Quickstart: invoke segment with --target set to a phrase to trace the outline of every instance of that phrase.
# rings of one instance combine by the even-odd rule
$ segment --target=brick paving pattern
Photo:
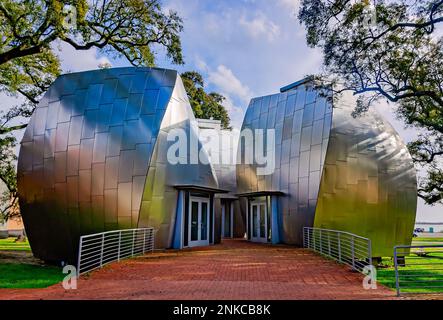
[[[210,247],[178,251],[170,251],[148,255],[112,264],[79,279],[77,290],[64,290],[60,284],[43,289],[0,289],[0,299],[173,299],[198,300],[263,299],[394,299],[396,294],[391,290],[379,285],[377,290],[365,290],[362,285],[363,276],[331,261],[305,250],[282,245],[274,246],[250,243],[243,240],[225,240],[223,244]]]

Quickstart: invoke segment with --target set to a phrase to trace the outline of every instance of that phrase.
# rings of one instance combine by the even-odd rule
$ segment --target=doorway
[[[225,238],[232,238],[233,236],[233,202],[231,201],[223,201],[222,204],[222,237]]]
[[[250,215],[252,232],[251,233],[251,241],[256,242],[268,243],[268,214],[267,209],[266,202],[252,202],[251,205]]]
[[[210,221],[209,217],[210,209],[209,211],[210,205],[209,198],[190,197],[189,206],[189,225],[188,234],[189,240],[188,245],[189,247],[204,246],[209,246],[209,231]]]

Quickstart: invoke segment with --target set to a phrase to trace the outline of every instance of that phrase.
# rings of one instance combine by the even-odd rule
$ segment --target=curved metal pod
[[[170,129],[183,128],[190,135],[195,134],[193,123],[194,117],[182,81],[176,71],[152,68],[117,68],[62,75],[54,83],[42,99],[32,116],[22,141],[18,164],[18,185],[21,211],[34,255],[42,259],[52,261],[75,261],[79,236],[109,230],[151,226],[157,229],[156,242],[157,247],[167,247],[171,245],[177,195],[174,185],[192,183],[209,187],[217,187],[217,180],[210,165],[192,165],[172,166],[166,161],[165,155],[170,143],[166,138]]]
[[[243,194],[265,192],[269,194],[279,192],[283,194],[277,198],[277,219],[273,219],[280,242],[302,246],[303,227],[316,227],[348,231],[371,239],[373,243],[373,256],[391,256],[394,245],[411,243],[416,211],[416,172],[406,147],[394,130],[376,111],[372,110],[359,118],[353,118],[351,114],[356,102],[347,94],[332,102],[327,93],[315,90],[304,80],[284,88],[280,94],[252,99],[246,114],[242,129],[275,129],[276,142],[275,155],[275,170],[271,175],[257,176],[257,164],[241,164],[237,166],[238,193]],[[243,214],[249,211],[247,201],[241,200]],[[245,157],[245,146],[239,143],[239,156]]]

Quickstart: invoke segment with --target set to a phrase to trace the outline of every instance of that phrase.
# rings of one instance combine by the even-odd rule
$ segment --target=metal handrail
[[[400,245],[394,247],[394,258],[395,280],[397,297],[404,293],[410,293],[414,294],[425,293],[443,293],[443,245]],[[422,251],[417,251],[413,249],[422,249]]]
[[[87,235],[80,236],[77,269],[78,275],[100,268],[112,262],[119,261],[126,258],[132,257],[154,251],[154,238],[155,230],[152,228],[143,228],[139,229],[132,229],[109,231]]]
[[[372,264],[372,244],[370,239],[344,231],[308,227],[304,227],[303,232],[303,246],[321,254],[322,255],[349,266],[354,270],[361,272],[363,272],[365,267]]]

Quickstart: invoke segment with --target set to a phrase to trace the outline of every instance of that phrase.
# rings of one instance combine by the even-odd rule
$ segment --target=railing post
[[[103,260],[104,248],[104,239],[105,235],[103,232],[102,237],[101,251],[100,258],[100,268],[103,264]]]
[[[305,234],[307,229],[304,227],[303,230],[303,235],[302,233],[303,239],[303,247],[306,248],[306,238]]]
[[[319,235],[320,239],[320,253],[323,254],[322,238],[322,229],[318,230],[320,231],[320,237]]]
[[[397,247],[394,247],[394,262],[395,274],[396,288],[397,296],[400,296],[400,290],[399,279],[398,262],[397,251]]]
[[[83,241],[83,237],[80,237],[80,240],[78,252],[78,256],[77,271],[77,275],[78,277],[81,273],[81,269],[80,271],[81,265],[82,248]]]
[[[328,231],[328,251],[330,258],[331,256],[331,245],[330,238],[330,234]]]
[[[134,256],[134,252],[135,238],[135,231],[136,231],[134,228],[133,233],[133,237],[132,241],[133,239],[132,244],[132,252],[131,256]]]
[[[143,250],[142,252],[144,255],[145,251],[146,236],[146,229],[144,229],[143,238]]]
[[[154,252],[155,248],[155,231],[152,227],[151,230],[152,244],[151,243],[152,247],[152,252]]]
[[[368,265],[372,265],[372,243],[370,239],[368,239],[368,256],[369,262],[368,260]]]
[[[311,228],[312,232],[313,246],[313,250],[316,250],[316,235],[314,227],[312,230]]]
[[[118,248],[118,261],[120,261],[121,244],[121,235],[122,231],[120,229],[119,233]]]
[[[353,270],[355,270],[355,250],[354,237],[352,234],[351,239],[351,250],[352,266]]]
[[[312,229],[310,228],[309,228],[307,230],[307,235],[308,241],[307,239],[308,243],[307,244],[308,248],[311,248],[312,233]]]
[[[341,245],[341,234],[342,233],[338,232],[338,255],[339,263],[342,263]]]

